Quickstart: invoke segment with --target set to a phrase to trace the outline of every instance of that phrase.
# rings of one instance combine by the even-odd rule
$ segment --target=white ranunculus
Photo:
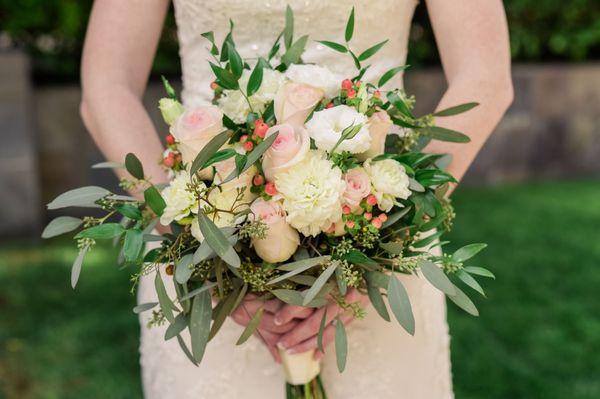
[[[263,71],[263,77],[261,85],[257,92],[249,98],[251,104],[254,111],[262,113],[270,102],[274,100],[275,96],[279,89],[286,81],[285,77],[281,72],[265,68]],[[245,123],[250,110],[249,104],[242,94],[239,90],[224,90],[222,97],[218,99],[218,104],[224,114],[238,124]],[[245,91],[251,72],[245,69],[239,81],[240,87]]]
[[[371,179],[372,191],[378,201],[378,206],[382,211],[389,212],[394,205],[397,204],[396,198],[407,199],[411,194],[409,187],[409,179],[403,166],[398,162],[392,159],[386,159],[378,161],[374,161],[369,158],[363,165],[365,170]]]
[[[283,206],[288,215],[287,220],[289,224],[306,236],[311,235],[315,236],[335,222],[341,220],[341,203],[346,184],[342,177],[342,171],[324,157],[319,151],[310,150],[304,160],[276,176],[275,182],[277,189],[283,200]]]
[[[287,70],[285,74],[288,79],[296,83],[303,83],[321,89],[325,93],[325,97],[330,98],[337,96],[340,92],[340,87],[342,79],[325,67],[313,65],[292,64]]]
[[[178,221],[188,216],[192,213],[197,213],[198,209],[198,201],[194,193],[188,190],[187,186],[190,181],[190,176],[188,172],[182,169],[175,177],[166,188],[162,190],[161,194],[166,204],[166,206],[160,219],[161,224],[168,225],[174,221]],[[205,183],[199,183],[202,185]]]
[[[342,141],[336,149],[337,152],[348,151],[352,153],[361,153],[370,149],[371,139],[367,124],[368,120],[367,116],[356,111],[355,109],[345,105],[342,105],[322,110],[314,113],[312,117],[306,124],[306,128],[311,138],[313,138],[317,147],[322,150],[331,151],[339,140],[341,136],[342,131],[350,126],[363,125],[359,132],[353,138]]]

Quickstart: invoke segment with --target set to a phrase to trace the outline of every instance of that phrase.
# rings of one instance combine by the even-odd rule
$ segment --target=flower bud
[[[172,125],[175,120],[184,112],[184,108],[182,104],[175,100],[168,98],[163,98],[159,100],[159,108],[161,112],[162,116],[164,120],[168,125]]]

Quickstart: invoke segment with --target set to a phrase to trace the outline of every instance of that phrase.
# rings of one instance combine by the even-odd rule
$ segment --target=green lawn
[[[600,283],[600,183],[594,182],[532,184],[493,188],[462,188],[454,195],[458,216],[451,238],[455,245],[486,240],[491,246],[478,257],[478,264],[491,268],[499,278],[484,282],[489,299],[476,300],[482,316],[478,319],[468,316],[449,304],[452,339],[454,378],[457,399],[514,399],[518,398],[583,399],[600,398],[600,361],[600,302],[598,294]],[[135,298],[129,294],[128,273],[111,266],[114,253],[107,247],[96,248],[87,258],[76,294],[70,289],[69,268],[76,251],[65,240],[49,243],[9,243],[0,245],[0,399],[141,398],[137,353],[138,329],[136,317],[130,312]]]

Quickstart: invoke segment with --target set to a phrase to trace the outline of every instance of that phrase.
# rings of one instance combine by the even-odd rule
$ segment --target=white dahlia
[[[322,153],[313,150],[308,153],[303,161],[276,175],[275,181],[277,189],[283,200],[283,206],[287,213],[287,220],[289,224],[306,236],[311,235],[315,236],[335,222],[341,220],[341,203],[346,184],[342,177],[342,172],[330,161],[324,158]]]
[[[367,159],[363,166],[371,180],[372,190],[378,201],[378,206],[381,210],[386,212],[390,211],[395,204],[397,204],[396,198],[407,199],[411,194],[409,187],[409,179],[403,166],[398,162],[392,159],[386,159],[378,161],[374,161],[371,159]]]
[[[269,69],[263,69],[263,79],[260,87],[256,93],[252,95],[249,99],[253,109],[256,112],[262,113],[270,102],[274,100],[276,94],[279,89],[286,81],[285,77],[281,72]],[[222,96],[218,101],[219,108],[231,119],[238,124],[245,123],[250,110],[248,103],[244,97],[240,90],[224,90]],[[251,72],[250,70],[244,70],[239,81],[240,88],[245,91]]]
[[[322,150],[331,151],[339,140],[344,129],[361,124],[362,127],[356,135],[349,139],[342,141],[336,149],[337,152],[348,151],[352,153],[360,153],[366,151],[370,148],[371,139],[367,124],[368,120],[367,116],[356,111],[355,109],[345,105],[341,105],[323,110],[314,113],[312,117],[306,124],[306,128],[311,138],[313,138],[317,147]]]
[[[193,213],[197,213],[198,209],[198,201],[194,193],[188,190],[188,184],[191,180],[188,171],[182,170],[176,174],[174,178],[167,187],[163,189],[161,193],[166,205],[163,214],[160,219],[161,224],[167,225],[175,221],[179,221]],[[201,186],[205,183],[199,183]]]
[[[285,74],[287,78],[293,82],[306,84],[322,90],[327,98],[332,98],[336,96],[340,93],[342,79],[325,67],[316,65],[292,64],[287,70]]]

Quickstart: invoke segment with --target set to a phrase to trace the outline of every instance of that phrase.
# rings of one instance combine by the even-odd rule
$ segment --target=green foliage
[[[568,2],[552,0],[507,0],[503,2],[506,10],[510,33],[511,49],[513,61],[581,61],[598,58],[600,54],[600,3],[596,0],[576,0]],[[408,63],[412,65],[436,64],[439,62],[433,34],[424,3],[418,6],[412,26],[409,58]]]

